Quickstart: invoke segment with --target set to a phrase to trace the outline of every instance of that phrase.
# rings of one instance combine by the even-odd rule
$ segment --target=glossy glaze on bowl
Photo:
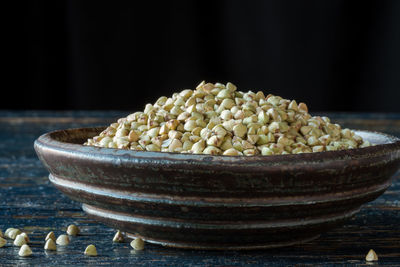
[[[73,199],[83,203],[83,208],[88,215],[110,226],[141,237],[150,242],[177,247],[207,249],[255,249],[291,245],[313,239],[323,232],[341,224],[359,210],[362,204],[373,200],[383,193],[391,184],[391,177],[400,166],[400,139],[380,133],[357,131],[359,135],[378,145],[371,147],[348,150],[290,155],[235,157],[137,151],[91,147],[81,145],[86,139],[99,133],[102,128],[85,128],[56,131],[43,135],[36,140],[35,147],[37,154],[50,173],[49,179],[60,190]]]

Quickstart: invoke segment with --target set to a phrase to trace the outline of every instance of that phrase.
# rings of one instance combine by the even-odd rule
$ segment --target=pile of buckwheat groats
[[[372,145],[349,129],[342,129],[340,125],[331,123],[329,118],[309,115],[307,105],[270,94],[265,96],[263,92],[242,92],[237,90],[236,86],[229,82],[225,85],[221,83],[207,83],[203,81],[193,90],[187,89],[168,97],[162,96],[153,104],[147,104],[143,112],[136,112],[120,119],[108,127],[97,136],[88,139],[85,145],[103,147],[136,150],[236,156],[241,155],[249,156],[260,155],[292,154],[350,149]]]

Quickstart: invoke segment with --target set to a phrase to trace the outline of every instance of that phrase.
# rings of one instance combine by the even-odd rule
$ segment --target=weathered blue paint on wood
[[[28,233],[31,239],[32,257],[24,258],[18,256],[18,248],[13,246],[10,239],[5,247],[0,248],[0,266],[28,265],[33,266],[91,265],[126,264],[181,266],[242,266],[247,265],[262,266],[313,265],[317,264],[322,265],[347,264],[365,265],[365,255],[371,247],[376,251],[379,257],[379,264],[400,265],[400,174],[397,173],[393,184],[382,197],[368,204],[351,220],[344,226],[324,234],[318,239],[303,245],[277,249],[253,251],[196,251],[175,249],[146,244],[145,251],[133,252],[128,242],[120,244],[112,243],[112,238],[115,231],[87,218],[81,209],[79,204],[70,200],[51,186],[47,178],[48,174],[37,158],[33,150],[33,141],[40,135],[51,130],[100,125],[105,125],[128,113],[122,112],[89,112],[85,111],[73,112],[30,111],[24,112],[0,111],[0,229],[4,230],[9,227],[17,227]],[[329,114],[332,120],[350,128],[381,131],[400,137],[400,114]],[[73,237],[69,247],[58,247],[57,252],[44,252],[44,238],[49,231],[54,231],[58,235],[65,232],[65,227],[72,223],[78,224],[81,229],[81,236]],[[87,257],[82,254],[88,244],[95,244],[99,253],[99,257]]]

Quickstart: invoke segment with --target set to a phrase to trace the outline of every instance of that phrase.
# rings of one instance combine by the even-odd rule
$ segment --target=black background
[[[135,111],[143,108],[145,103],[154,101],[161,95],[171,95],[174,91],[195,87],[201,80],[226,82],[231,81],[243,91],[260,90],[307,103],[311,111],[355,111],[400,112],[400,1],[227,1],[103,1],[28,1],[20,6],[27,14],[21,13],[20,50],[24,52],[20,62],[18,72],[20,79],[14,86],[18,90],[10,90],[13,95],[1,104],[3,109],[117,109]]]

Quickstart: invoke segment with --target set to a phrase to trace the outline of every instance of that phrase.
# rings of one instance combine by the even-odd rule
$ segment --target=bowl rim
[[[247,156],[243,155],[235,156],[220,155],[198,154],[167,152],[139,151],[127,149],[110,148],[98,147],[61,141],[56,136],[63,135],[67,135],[72,132],[79,131],[100,131],[106,127],[102,126],[100,127],[92,127],[72,128],[52,131],[44,134],[35,140],[34,145],[36,152],[40,149],[53,150],[65,153],[72,153],[75,155],[85,155],[89,154],[93,157],[99,156],[104,160],[108,158],[124,157],[142,159],[144,160],[149,159],[184,160],[189,162],[208,161],[223,163],[239,163],[264,162],[277,163],[281,164],[285,162],[289,164],[296,162],[323,162],[327,161],[360,158],[373,154],[378,155],[396,151],[400,151],[400,138],[382,132],[363,130],[352,130],[359,133],[364,133],[385,138],[387,143],[373,145],[368,147],[342,150],[280,155],[266,155]]]

